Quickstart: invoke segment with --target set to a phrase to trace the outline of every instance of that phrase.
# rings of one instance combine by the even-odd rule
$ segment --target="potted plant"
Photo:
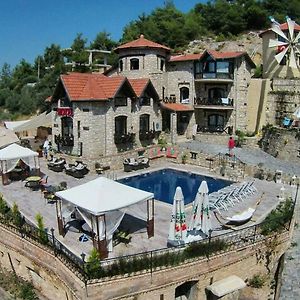
[[[185,153],[183,153],[181,157],[182,163],[183,164],[185,164],[187,160],[187,154]]]

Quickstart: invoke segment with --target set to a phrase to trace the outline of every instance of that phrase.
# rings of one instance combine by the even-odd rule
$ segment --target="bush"
[[[13,224],[17,226],[17,227],[21,227],[23,223],[23,220],[20,212],[18,208],[18,205],[15,203],[14,203],[12,208],[11,211],[12,220]]]
[[[259,274],[254,275],[249,281],[249,285],[252,287],[257,288],[262,288],[264,285],[266,281],[265,277]]]
[[[269,235],[273,233],[274,232],[278,232],[282,231],[292,218],[293,214],[293,202],[290,197],[289,199],[288,199],[284,202],[280,203],[274,210],[272,210],[261,225],[261,233],[264,235]]]
[[[48,243],[48,237],[47,230],[45,228],[44,224],[43,217],[42,215],[38,213],[35,217],[36,221],[37,221],[38,231],[38,236],[41,243],[46,244]]]
[[[98,251],[97,251],[94,247],[90,253],[90,256],[88,257],[87,262],[85,266],[85,271],[89,278],[97,278],[101,277],[102,274],[103,276],[103,271],[101,265],[101,259]]]

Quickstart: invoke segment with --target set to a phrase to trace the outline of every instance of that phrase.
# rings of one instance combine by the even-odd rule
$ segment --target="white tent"
[[[18,142],[19,140],[15,133],[11,130],[4,127],[0,127],[0,148],[6,147],[6,146],[11,144],[14,143]]]
[[[27,148],[21,146],[17,144],[12,144],[0,150],[0,154],[1,170],[2,174],[5,174],[13,170],[20,160],[22,160],[27,165],[31,168],[35,168],[35,169],[39,168],[38,153],[31,150]]]
[[[23,124],[29,121],[30,120],[22,120],[20,121],[5,121],[4,124],[7,129],[14,130],[14,128]]]
[[[47,127],[51,127],[52,125],[52,115],[53,114],[44,112],[44,113],[41,114],[13,128],[14,132],[19,132],[26,131],[34,129],[36,129],[41,126]]]
[[[154,197],[153,193],[146,192],[132,187],[130,187],[104,177],[99,177],[99,178],[78,186],[69,189],[64,191],[57,192],[56,195],[62,200],[61,211],[57,211],[58,219],[58,223],[68,220],[73,211],[74,212],[78,213],[86,222],[93,231],[97,230],[98,244],[100,241],[111,242],[114,231],[117,229],[127,209],[126,208],[133,205],[137,205],[141,202],[153,199]],[[147,201],[147,221],[149,221],[149,206]],[[140,210],[138,210],[136,217],[140,217]],[[131,210],[131,214],[134,214],[134,210]]]

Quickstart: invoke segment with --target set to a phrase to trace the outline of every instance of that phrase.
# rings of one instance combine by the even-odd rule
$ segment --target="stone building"
[[[172,143],[176,143],[178,135],[191,137],[196,124],[198,131],[206,132],[225,132],[230,134],[237,129],[246,130],[247,122],[248,88],[251,76],[251,69],[256,67],[246,52],[230,52],[206,51],[202,54],[177,55],[172,56],[169,48],[148,40],[141,35],[138,39],[122,45],[115,49],[119,57],[118,66],[108,70],[102,74],[87,74],[71,73],[67,75],[62,75],[51,100],[56,111],[53,127],[54,142],[63,150],[70,153],[92,157],[105,156],[142,146],[146,146],[156,141],[161,130],[169,134]]]
[[[148,40],[142,35],[137,40],[121,45],[115,50],[119,57],[119,63],[118,68],[111,69],[106,73],[110,76],[116,74],[124,75],[130,78],[150,78],[161,100],[163,130],[173,131],[177,134],[191,134],[193,125],[197,124],[199,130],[212,132],[219,131],[223,132],[226,127],[232,126],[233,130],[237,129],[246,130],[247,120],[247,89],[249,85],[251,76],[251,69],[256,66],[246,52],[230,52],[206,51],[202,54],[192,54],[171,56],[169,48]]]
[[[156,132],[161,128],[161,121],[159,110],[158,96],[150,80],[148,79],[130,79],[120,76],[108,77],[102,74],[70,73],[71,74],[61,75],[51,100],[52,108],[55,112],[53,122],[53,141],[59,150],[67,153],[81,156],[97,158],[113,154],[119,151],[131,149],[140,144],[144,145],[150,143],[155,137]]]

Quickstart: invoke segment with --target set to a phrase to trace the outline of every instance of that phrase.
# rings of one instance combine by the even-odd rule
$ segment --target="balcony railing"
[[[202,98],[200,97],[195,99],[195,105],[208,106],[224,106],[233,107],[234,103],[233,99],[231,98],[210,98],[212,99],[206,98]]]
[[[198,73],[196,74],[195,75],[195,79],[224,79],[233,80],[234,76],[232,73]]]
[[[174,96],[169,96],[171,97],[166,97],[161,100],[165,103],[176,103],[176,97]]]
[[[158,133],[153,130],[149,130],[151,131],[140,131],[139,134],[139,139],[142,140],[153,140],[156,136],[157,134]]]
[[[73,147],[74,145],[74,136],[72,135],[67,135],[63,136],[59,135],[55,135],[54,138],[55,143],[60,146],[62,146]]]
[[[134,143],[135,139],[135,133],[129,133],[125,134],[115,134],[114,137],[115,144],[121,144]]]

